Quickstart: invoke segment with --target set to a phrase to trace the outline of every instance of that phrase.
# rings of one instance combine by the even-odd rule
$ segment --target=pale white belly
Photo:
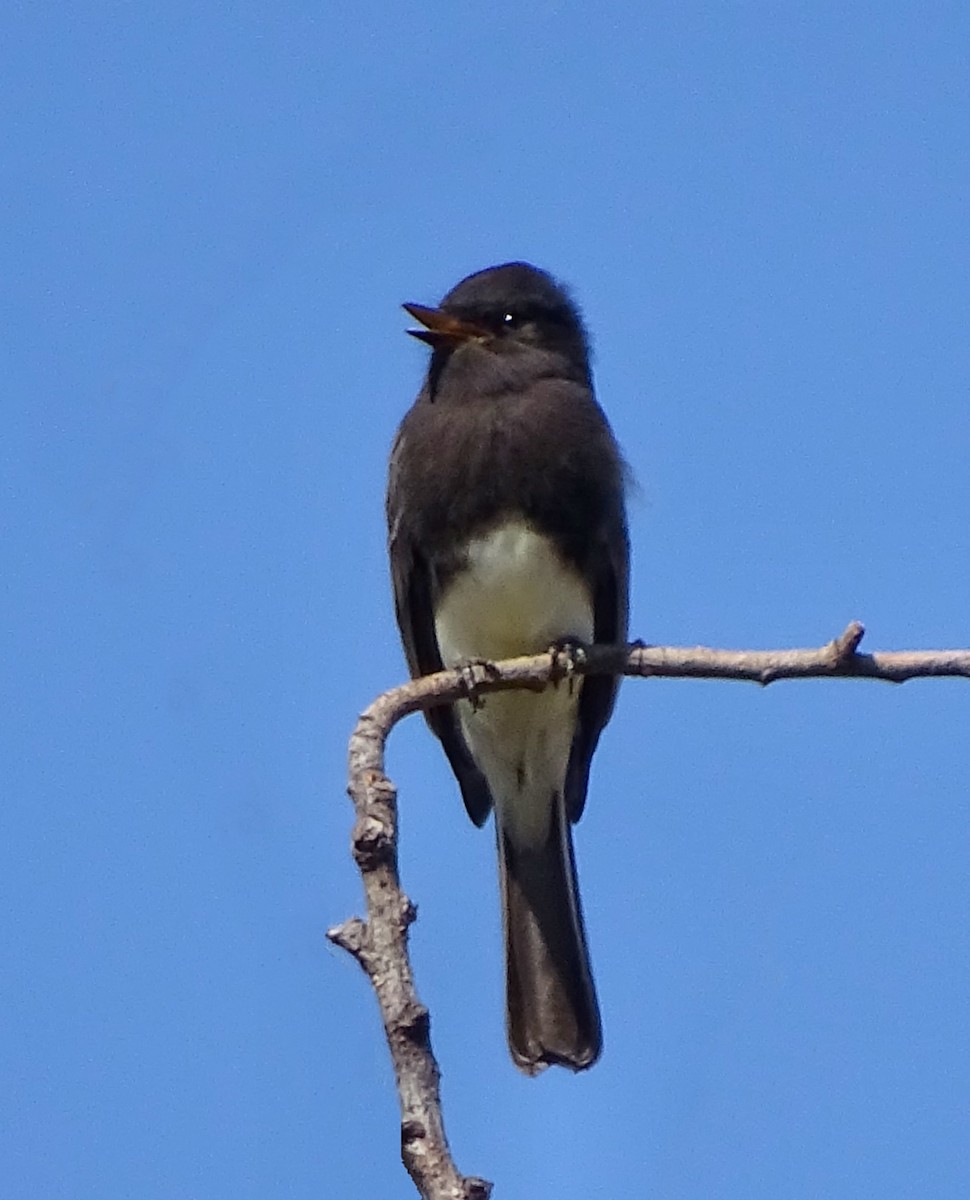
[[[436,615],[436,633],[444,665],[454,666],[471,659],[493,660],[546,651],[556,640],[567,637],[589,642],[593,640],[593,613],[590,597],[579,574],[562,560],[549,540],[517,521],[503,526],[475,541],[469,549],[467,569],[456,575],[440,602]],[[562,790],[576,718],[581,680],[566,681],[539,694],[528,692],[494,693],[481,699],[477,708],[464,700],[457,707],[468,747],[488,780],[502,825],[521,844],[534,844],[545,836],[554,794]]]

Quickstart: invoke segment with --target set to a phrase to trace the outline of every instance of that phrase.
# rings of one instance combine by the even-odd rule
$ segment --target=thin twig
[[[765,685],[783,679],[820,677],[876,679],[896,683],[919,677],[970,677],[970,650],[857,653],[864,627],[855,621],[836,639],[819,648],[759,651],[647,646],[592,646],[565,653],[558,651],[426,676],[383,693],[360,716],[349,745],[350,793],[356,811],[352,849],[364,882],[368,920],[354,918],[328,932],[329,939],[349,952],[366,972],[377,995],[397,1080],[402,1116],[402,1158],[423,1200],[487,1200],[492,1186],[482,1179],[462,1176],[450,1156],[441,1111],[438,1066],[431,1049],[429,1012],[418,998],[407,950],[407,932],[416,910],[401,889],[397,865],[397,791],[384,772],[384,745],[393,727],[409,713],[491,691],[528,688],[540,690],[568,673],[743,680]]]

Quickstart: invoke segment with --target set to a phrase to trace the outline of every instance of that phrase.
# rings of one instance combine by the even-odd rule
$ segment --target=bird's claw
[[[568,680],[571,691],[577,674],[577,667],[586,661],[585,645],[576,638],[564,637],[555,641],[548,649],[553,661],[550,678],[554,686],[564,679]]]
[[[476,711],[482,707],[484,701],[479,692],[482,683],[497,677],[497,671],[495,665],[492,661],[485,659],[467,659],[457,665],[456,669],[460,674],[467,698],[472,707]]]

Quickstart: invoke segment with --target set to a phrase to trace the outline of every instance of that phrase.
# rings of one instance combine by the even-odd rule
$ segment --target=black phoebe
[[[587,336],[575,304],[551,276],[529,264],[513,262],[473,274],[453,288],[436,309],[408,303],[404,308],[426,328],[410,332],[433,348],[426,383],[400,426],[391,456],[387,502],[390,559],[397,618],[411,674],[417,676],[468,663],[538,653],[564,642],[624,642],[627,637],[629,548],[624,506],[625,466],[607,420],[593,395]],[[431,710],[425,716],[444,747],[472,820],[480,826],[495,807],[506,954],[507,1030],[512,1060],[529,1075],[555,1062],[578,1070],[591,1066],[601,1052],[601,1028],[579,898],[570,826],[583,812],[593,751],[613,709],[618,680],[606,675],[563,682],[542,692],[510,691]]]

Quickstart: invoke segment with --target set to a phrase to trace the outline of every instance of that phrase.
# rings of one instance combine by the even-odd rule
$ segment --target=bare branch
[[[380,762],[385,734],[365,712],[352,739],[350,792],[357,815],[353,832],[353,853],[364,882],[368,915],[367,923],[355,917],[328,931],[328,938],[351,954],[367,974],[376,993],[393,1062],[402,1114],[402,1160],[424,1200],[487,1200],[492,1187],[483,1180],[461,1177],[451,1157],[444,1130],[439,1088],[439,1070],[430,1046],[430,1015],[418,998],[407,949],[407,929],[416,916],[414,907],[401,889],[397,865],[397,791],[379,767],[370,767],[375,748]]]
[[[482,1179],[462,1176],[452,1160],[445,1135],[440,1099],[439,1070],[430,1045],[430,1017],[417,995],[407,949],[407,932],[416,910],[401,889],[397,865],[397,791],[384,772],[384,746],[393,727],[409,713],[493,691],[528,688],[540,690],[570,674],[622,674],[631,676],[746,680],[765,685],[785,678],[866,678],[898,683],[917,677],[970,677],[970,650],[857,653],[865,629],[855,621],[836,639],[819,648],[759,651],[647,646],[593,646],[492,663],[476,663],[461,671],[443,671],[391,689],[374,701],[360,717],[349,744],[350,793],[356,811],[352,850],[364,882],[368,921],[354,918],[327,932],[331,941],[347,950],[366,972],[377,995],[397,1080],[402,1116],[402,1160],[424,1200],[487,1200],[492,1186]]]

